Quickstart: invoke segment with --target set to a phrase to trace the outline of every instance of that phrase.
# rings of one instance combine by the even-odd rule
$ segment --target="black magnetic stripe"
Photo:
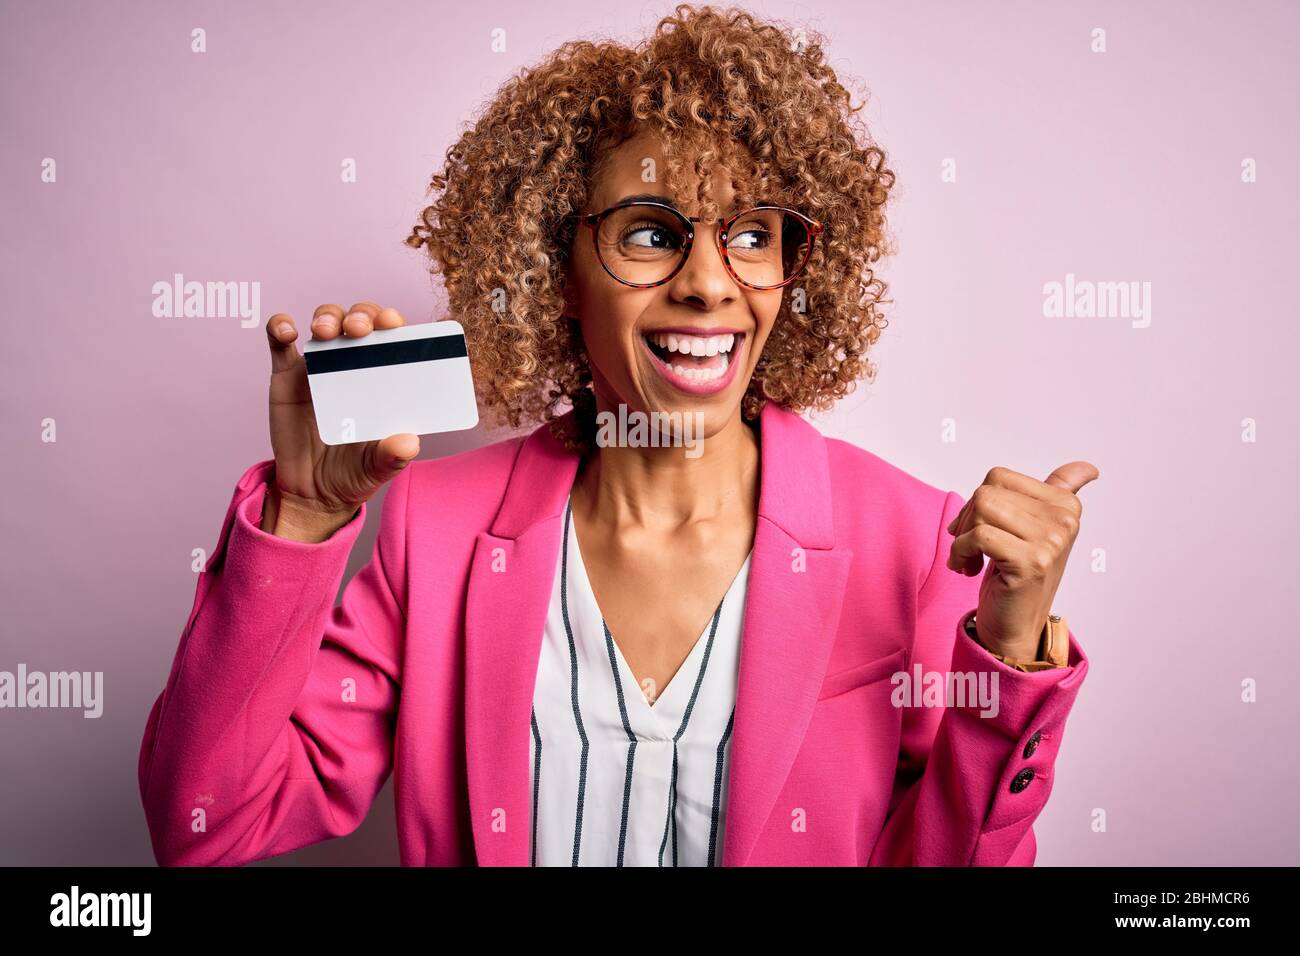
[[[568,562],[568,543],[571,514],[571,504],[566,504],[561,573],[561,597],[562,615],[568,640],[571,662],[571,701],[577,728],[582,744],[576,805],[575,826],[572,866],[578,866],[582,826],[589,745],[582,719],[578,693],[578,666],[575,642],[570,620],[568,606],[567,572]]]
[[[675,815],[676,795],[676,784],[678,772],[678,755],[677,742],[685,732],[705,674],[725,598],[725,594],[712,619],[709,635],[697,677],[680,726],[673,738],[673,753],[672,776],[669,798],[669,811],[660,851],[660,866],[662,866],[663,855],[670,830],[672,835],[673,857],[673,867],[677,866],[678,853],[677,848],[677,829]]]
[[[707,866],[715,866],[716,845],[720,814],[721,800],[721,789],[727,745],[733,729],[735,711],[734,704],[732,711],[717,750],[708,856]]]
[[[537,866],[538,809],[541,766],[542,743],[534,706],[532,710],[531,722],[532,733],[535,744],[535,753],[533,778],[533,806],[531,852],[531,866]]]
[[[449,335],[309,351],[304,353],[306,368],[309,375],[376,367],[467,357],[466,343],[463,335]]]
[[[633,774],[634,760],[637,744],[637,739],[631,728],[616,659],[616,654],[611,634],[602,617],[602,622],[611,669],[615,685],[621,718],[625,732],[628,736],[629,744],[625,775],[625,785],[621,816],[617,863],[619,867],[623,866]]]

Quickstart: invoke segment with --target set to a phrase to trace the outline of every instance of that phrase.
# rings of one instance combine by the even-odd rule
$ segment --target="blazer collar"
[[[834,641],[852,551],[835,546],[829,464],[825,438],[798,415],[769,400],[760,416],[760,499],[742,629],[739,680],[733,730],[722,863],[731,867],[747,863],[770,818],[788,833],[787,811],[776,804],[810,721]],[[528,865],[531,858],[529,764],[532,701],[541,644],[559,553],[564,505],[580,462],[542,425],[521,443],[502,503],[489,531],[480,533],[470,569],[465,615],[465,738],[471,825],[476,856],[482,865]]]

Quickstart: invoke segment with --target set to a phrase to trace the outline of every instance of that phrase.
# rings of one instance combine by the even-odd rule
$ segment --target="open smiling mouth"
[[[740,360],[745,333],[691,334],[676,332],[651,332],[643,335],[642,339],[658,370],[665,379],[681,390],[696,394],[708,394],[721,390],[729,383],[734,374],[733,366]]]

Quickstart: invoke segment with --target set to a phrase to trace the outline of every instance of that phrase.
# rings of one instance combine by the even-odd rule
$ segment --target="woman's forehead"
[[[694,160],[698,149],[693,148],[683,154],[684,194],[670,195],[665,178],[667,158],[660,140],[649,134],[641,134],[609,151],[595,173],[592,184],[592,203],[595,208],[605,208],[632,196],[652,194],[675,200],[675,204],[684,211],[692,212],[696,204],[700,178],[694,171]],[[711,171],[710,197],[724,209],[731,204],[736,194],[734,179],[730,170],[722,162],[716,162]]]

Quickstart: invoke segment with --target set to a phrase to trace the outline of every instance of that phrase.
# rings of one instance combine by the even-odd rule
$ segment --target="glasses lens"
[[[737,276],[751,285],[763,287],[779,285],[799,272],[808,255],[810,236],[803,221],[791,213],[780,209],[758,208],[742,214],[731,226],[727,242],[728,259]]]
[[[668,210],[652,206],[630,205],[616,209],[604,218],[598,233],[597,241],[602,262],[620,279],[628,283],[645,284],[659,282],[671,274],[679,262],[685,243],[685,231],[681,220]]]

